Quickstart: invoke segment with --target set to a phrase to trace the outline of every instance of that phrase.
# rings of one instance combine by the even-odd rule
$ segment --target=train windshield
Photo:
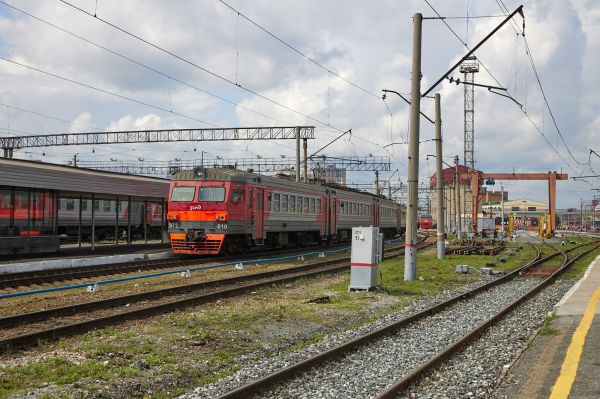
[[[193,201],[194,197],[195,189],[195,187],[174,187],[172,191],[171,197],[171,201],[178,202],[182,202],[187,201],[185,202]]]
[[[198,196],[198,201],[203,202],[220,202],[224,201],[225,197],[225,187],[201,187]]]

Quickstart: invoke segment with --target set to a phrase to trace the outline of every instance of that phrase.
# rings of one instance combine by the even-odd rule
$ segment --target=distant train
[[[94,229],[97,239],[104,239],[108,237],[114,238],[115,227],[117,218],[115,209],[117,201],[94,199]],[[79,199],[61,198],[59,202],[58,217],[58,234],[77,237],[79,221]],[[147,233],[151,236],[159,235],[162,222],[160,204],[149,202],[146,217],[145,215]],[[142,234],[144,229],[144,203],[132,201],[131,226],[132,235]],[[82,234],[85,239],[91,235],[91,223],[92,219],[91,204],[92,200],[82,200]],[[127,201],[119,201],[118,219],[120,235],[126,237],[129,213],[129,207]]]
[[[224,168],[207,169],[199,167],[191,171],[183,171],[173,176],[170,187],[167,220],[172,249],[175,253],[196,254],[217,254],[223,252],[238,252],[253,246],[270,246],[303,245],[317,242],[346,240],[350,238],[352,227],[373,225],[380,227],[385,236],[391,237],[402,232],[405,227],[404,210],[395,202],[372,194],[318,184],[301,183]]]
[[[423,229],[430,229],[433,227],[433,223],[432,216],[428,214],[422,214],[424,215],[419,215],[417,221],[417,227]]]
[[[71,198],[60,198],[58,202],[58,210],[54,209],[54,202],[49,192],[41,193],[31,192],[31,198],[27,195],[15,195],[12,208],[10,195],[4,195],[0,192],[0,225],[3,229],[12,231],[7,235],[35,236],[53,233],[54,215],[58,214],[57,225],[57,233],[61,235],[78,236],[79,216],[79,199]],[[98,199],[94,201],[95,236],[99,239],[114,237],[116,220],[115,201]],[[146,216],[147,232],[150,236],[159,234],[162,222],[160,204],[149,202]],[[132,234],[142,234],[144,229],[144,203],[132,202],[131,226]],[[82,204],[82,235],[85,240],[91,235],[91,211],[92,201],[83,199]],[[127,231],[129,209],[127,201],[120,201],[119,206],[119,234],[124,235]]]

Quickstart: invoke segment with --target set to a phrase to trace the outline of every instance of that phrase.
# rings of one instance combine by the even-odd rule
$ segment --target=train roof
[[[270,185],[278,187],[293,187],[298,188],[298,186],[312,191],[319,190],[334,189],[351,195],[354,194],[364,195],[388,202],[395,202],[386,198],[383,196],[335,184],[331,184],[320,182],[314,182],[310,183],[304,182],[297,182],[294,180],[261,175],[232,168],[208,168],[198,167],[191,170],[186,170],[178,172],[171,177],[171,181],[226,181],[248,183],[258,183]],[[403,207],[403,205],[397,204]]]
[[[0,158],[0,186],[40,189],[57,190],[63,193],[92,193],[106,195],[131,196],[137,198],[147,198],[162,199],[167,197],[169,186],[168,180],[158,178],[116,173],[62,165],[44,162],[15,159]]]

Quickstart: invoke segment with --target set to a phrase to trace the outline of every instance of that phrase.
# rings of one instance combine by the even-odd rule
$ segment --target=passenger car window
[[[296,198],[297,197],[289,195],[289,205],[288,209],[290,213],[295,213],[296,206],[295,208],[295,206]]]
[[[195,187],[185,187],[181,186],[179,187],[174,187],[171,194],[171,201],[177,202],[192,201],[194,200]]]
[[[243,201],[244,197],[244,192],[245,191],[236,189],[237,190],[233,190],[231,196],[231,200],[232,204],[237,204]]]
[[[279,212],[280,210],[280,194],[274,194],[273,197],[273,212]]]
[[[281,195],[281,212],[283,212],[287,213],[288,209],[288,195]]]
[[[200,187],[198,197],[198,201],[203,202],[220,202],[224,201],[225,197],[225,187]]]

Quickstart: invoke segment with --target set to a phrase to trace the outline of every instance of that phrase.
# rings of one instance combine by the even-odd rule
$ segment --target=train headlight
[[[215,215],[215,219],[218,220],[219,220],[219,215]]]

